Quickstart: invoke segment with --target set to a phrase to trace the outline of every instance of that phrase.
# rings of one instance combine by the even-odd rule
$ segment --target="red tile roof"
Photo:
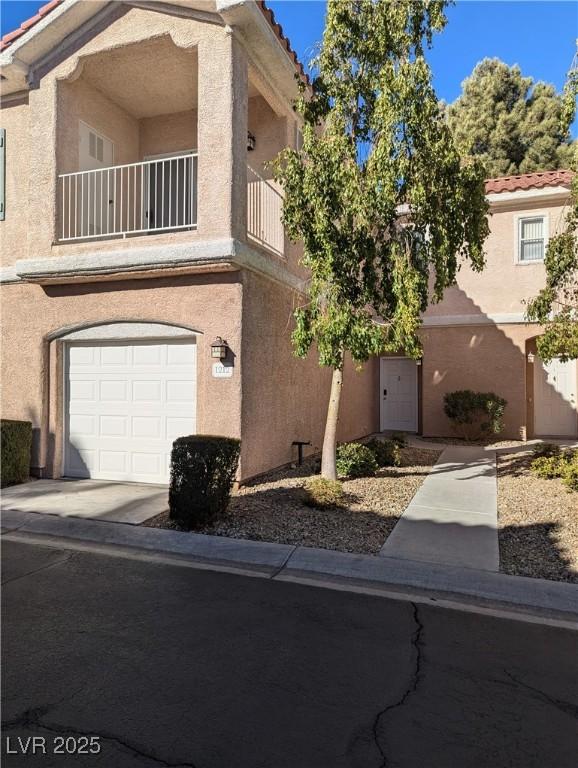
[[[19,28],[4,35],[1,40],[0,45],[0,50],[4,50],[6,48],[16,39],[25,33],[30,28],[40,21],[43,17],[64,1],[62,0],[52,0],[41,7],[36,14],[22,23]]]
[[[494,178],[486,180],[486,193],[496,193],[535,189],[557,186],[565,186],[570,185],[573,175],[572,171],[566,170],[556,170],[552,171],[545,171],[509,176]]]
[[[284,35],[281,25],[276,22],[273,11],[266,6],[265,0],[257,0],[257,4],[279,40],[293,62],[301,79],[309,85],[309,78],[291,45],[289,38]],[[64,1],[62,0],[52,0],[40,8],[37,14],[23,22],[17,29],[4,35],[1,40],[0,45],[0,50],[3,50],[37,23],[47,14]]]

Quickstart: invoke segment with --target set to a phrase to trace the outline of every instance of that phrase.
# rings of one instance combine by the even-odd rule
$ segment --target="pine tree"
[[[446,106],[446,114],[458,148],[464,154],[478,157],[484,164],[489,177],[569,167],[572,153],[568,129],[564,129],[562,120],[563,98],[552,85],[541,82],[535,83],[531,77],[524,77],[517,65],[512,67],[499,60],[486,58],[478,64],[469,78],[462,83],[462,93],[453,104]]]

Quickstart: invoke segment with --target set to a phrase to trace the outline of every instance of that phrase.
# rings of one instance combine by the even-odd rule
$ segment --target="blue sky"
[[[449,23],[444,32],[435,38],[430,60],[435,79],[434,83],[439,97],[451,102],[459,95],[461,82],[470,73],[477,62],[487,56],[500,58],[509,64],[519,64],[524,74],[554,84],[560,91],[573,56],[578,35],[578,4],[573,0],[458,0],[455,6],[448,8]],[[311,52],[322,36],[325,8],[325,2],[318,0],[269,0],[269,4],[304,64],[311,58]],[[0,0],[2,34],[17,27],[20,22],[34,14],[43,3],[27,0]],[[578,135],[578,127],[575,122],[573,134]]]

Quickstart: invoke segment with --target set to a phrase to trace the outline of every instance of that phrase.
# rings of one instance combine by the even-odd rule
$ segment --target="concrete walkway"
[[[381,549],[382,556],[493,571],[499,571],[499,557],[497,527],[497,498],[496,453],[483,447],[450,445],[446,448]]]
[[[168,509],[168,487],[159,485],[128,483],[100,480],[36,480],[24,484],[2,489],[0,509],[4,512],[12,511],[42,513],[64,517],[80,517],[138,525],[144,521],[163,512]]]

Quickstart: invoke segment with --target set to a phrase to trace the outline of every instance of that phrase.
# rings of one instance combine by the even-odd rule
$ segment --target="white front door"
[[[418,383],[416,362],[408,358],[391,358],[383,357],[380,361],[380,430],[395,430],[411,432],[417,432],[418,426]]]
[[[66,410],[64,475],[74,477],[155,483],[168,483],[172,443],[177,437],[196,433],[196,346],[194,339],[165,341],[138,341],[74,343],[68,345],[66,359]]]
[[[534,363],[534,433],[539,436],[576,436],[578,428],[576,360],[561,362],[560,358],[554,358],[550,363],[546,363],[536,356]]]

